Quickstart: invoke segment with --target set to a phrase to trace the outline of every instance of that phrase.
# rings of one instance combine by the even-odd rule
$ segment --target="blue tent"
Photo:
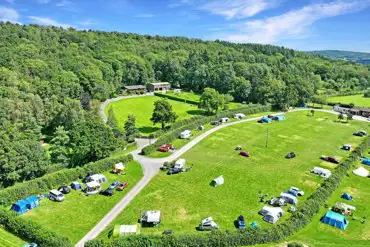
[[[72,182],[74,183],[70,183],[72,184],[70,185],[72,189],[77,190],[82,189],[82,184],[78,182]]]
[[[40,206],[40,202],[38,198],[39,197],[33,196],[31,196],[27,198],[23,201],[26,201],[28,203],[27,206],[28,209],[32,209],[37,207]]]
[[[341,198],[348,200],[353,200],[352,196],[350,194],[346,193],[342,194]]]
[[[362,165],[363,164],[370,166],[370,159],[366,158],[365,157],[362,161]]]
[[[260,120],[260,122],[265,123],[271,123],[271,119],[267,117],[262,117]]]
[[[20,200],[18,201],[12,205],[11,209],[15,211],[19,214],[23,214],[23,213],[27,212],[28,209],[27,204],[28,206],[28,202],[24,200]]]
[[[302,107],[306,108],[308,106],[304,103],[303,103],[298,106],[300,107]]]
[[[338,228],[344,230],[347,228],[349,222],[348,221],[343,215],[330,211],[328,211],[321,220],[321,222]]]
[[[283,115],[280,115],[276,116],[272,119],[278,121],[282,121],[286,120],[286,117]]]

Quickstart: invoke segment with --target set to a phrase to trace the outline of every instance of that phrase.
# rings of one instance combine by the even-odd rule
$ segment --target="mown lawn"
[[[17,237],[3,229],[0,224],[0,247],[18,247],[22,246],[27,243],[26,242]]]
[[[362,94],[358,95],[342,96],[331,97],[327,98],[327,102],[339,103],[348,104],[353,103],[355,106],[370,107],[370,98],[367,98]]]
[[[190,92],[183,91],[180,93],[176,94],[172,92],[166,93],[168,95],[184,99],[189,100],[195,101],[199,101],[201,96],[201,94],[192,93]]]
[[[34,221],[43,226],[47,229],[56,233],[67,237],[74,243],[78,242],[83,236],[99,222],[101,218],[112,209],[114,205],[120,201],[129,190],[141,179],[143,175],[141,165],[134,161],[129,163],[126,175],[116,175],[108,172],[104,173],[109,181],[101,187],[106,190],[110,183],[116,180],[122,181],[126,181],[130,184],[128,188],[121,192],[115,191],[115,193],[112,197],[108,197],[100,195],[85,196],[85,194],[80,191],[76,191],[72,190],[71,194],[65,195],[65,201],[60,203],[51,201],[46,199],[42,200],[39,208],[30,211],[21,216]]]
[[[136,119],[136,124],[139,130],[143,134],[149,134],[155,131],[160,129],[160,124],[155,125],[150,121],[154,108],[154,102],[163,98],[153,96],[145,96],[147,97],[129,98],[114,102],[108,105],[105,110],[106,115],[108,115],[108,111],[112,106],[120,128],[123,128],[125,122],[129,114],[135,115]],[[189,118],[196,115],[199,115],[203,112],[199,110],[197,106],[181,102],[170,100],[168,100],[172,106],[174,110],[178,116],[178,120]]]
[[[333,227],[320,222],[320,219],[328,209],[323,207],[320,211],[314,218],[310,225],[290,238],[290,240],[306,244],[310,246],[321,247],[331,247],[338,246],[342,247],[351,246],[355,247],[366,246],[370,246],[370,201],[369,178],[364,178],[356,176],[352,172],[349,172],[349,177],[344,178],[340,186],[328,201],[329,206],[335,205],[336,202],[342,202],[356,207],[355,216],[358,220],[353,220],[352,217],[347,217],[349,224],[345,231]],[[339,197],[345,192],[349,192],[354,197],[354,201],[347,201]],[[366,222],[362,225],[361,220],[364,216],[367,217]]]
[[[159,233],[166,229],[171,229],[177,232],[195,232],[195,228],[204,217],[212,216],[222,229],[235,229],[234,221],[240,214],[244,215],[248,224],[256,220],[263,228],[271,226],[264,222],[258,212],[265,204],[258,202],[261,194],[277,195],[291,186],[296,186],[304,190],[306,194],[300,200],[301,204],[321,183],[322,179],[308,172],[315,166],[320,166],[332,169],[336,166],[322,161],[318,158],[323,154],[341,157],[346,157],[349,153],[340,149],[343,143],[351,143],[355,145],[361,143],[361,138],[352,136],[352,132],[359,129],[364,129],[370,124],[354,121],[347,123],[337,123],[335,115],[318,112],[312,117],[307,116],[307,111],[287,113],[287,120],[267,125],[254,122],[244,123],[226,128],[214,133],[202,141],[182,157],[190,164],[194,164],[194,168],[190,172],[177,175],[169,176],[163,172],[156,176],[150,183],[105,231],[101,234],[101,238],[106,238],[110,229],[116,224],[132,224],[137,222],[139,209],[146,210],[162,210],[162,224],[157,228],[145,228],[142,233]],[[225,176],[225,184],[216,188],[209,186],[211,180],[221,175]],[[253,155],[249,158],[241,157],[234,149],[236,145],[241,145]],[[290,151],[294,151],[298,156],[294,159],[288,160],[283,157]],[[268,147],[265,147],[267,127],[269,132]],[[282,220],[290,216],[287,211]]]

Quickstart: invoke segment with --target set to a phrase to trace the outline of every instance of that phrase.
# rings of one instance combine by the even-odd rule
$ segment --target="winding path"
[[[250,118],[234,122],[223,124],[213,128],[203,133],[192,140],[171,155],[165,158],[150,158],[140,155],[141,149],[149,144],[150,140],[146,139],[137,139],[138,147],[135,151],[131,152],[135,160],[141,164],[143,170],[144,176],[125,196],[125,197],[114,206],[111,211],[106,214],[97,225],[86,234],[75,246],[78,247],[83,247],[84,243],[95,238],[114,220],[151,180],[159,171],[164,162],[169,162],[178,158],[196,145],[202,140],[211,134],[226,127],[238,124],[257,120],[261,118],[259,115],[258,117]],[[333,114],[340,114],[331,110],[324,110],[318,109],[314,111],[325,112]],[[354,120],[367,121],[366,117],[354,116]],[[290,112],[301,111],[306,109],[297,109],[289,111]],[[278,115],[283,113],[279,112],[271,115]]]

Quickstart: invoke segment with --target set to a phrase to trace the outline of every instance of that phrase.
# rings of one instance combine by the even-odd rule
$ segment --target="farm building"
[[[113,231],[113,235],[111,235],[115,238],[132,235],[135,235],[140,234],[140,224],[137,224],[133,225],[115,225]]]
[[[157,83],[151,83],[147,84],[147,90],[151,92],[159,91],[163,91],[170,90],[171,86],[170,83],[166,82],[159,82]]]
[[[343,114],[347,114],[349,113],[353,115],[356,115],[365,117],[369,117],[370,115],[370,108],[361,107],[357,107],[349,108],[342,107],[339,105],[335,105],[333,108],[334,111],[339,112]]]
[[[333,110],[340,113],[345,114],[349,113],[350,108],[349,110],[349,108],[342,107],[339,105],[335,105],[333,108]]]
[[[130,85],[128,86],[124,86],[125,91],[128,92],[132,93],[133,92],[146,92],[146,87],[143,85]]]
[[[344,230],[347,228],[349,222],[348,221],[345,216],[342,215],[331,211],[328,211],[321,220],[321,222],[338,228]]]
[[[191,137],[192,135],[190,130],[186,130],[180,133],[180,138],[183,139],[187,139]]]

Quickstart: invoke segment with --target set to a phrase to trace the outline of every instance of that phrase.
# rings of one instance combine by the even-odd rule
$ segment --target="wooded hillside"
[[[108,156],[116,147],[124,145],[124,134],[105,125],[97,116],[96,111],[98,102],[120,94],[123,85],[143,84],[154,81],[168,81],[174,86],[200,92],[207,87],[212,87],[222,93],[230,93],[238,101],[245,101],[255,103],[270,103],[279,107],[284,107],[305,102],[317,94],[317,90],[346,91],[364,89],[370,86],[370,75],[368,67],[343,61],[335,61],[285,48],[268,45],[246,44],[235,44],[224,42],[209,42],[181,37],[146,36],[126,33],[67,30],[60,28],[0,23],[0,32],[0,187],[43,175],[54,163],[64,167],[76,166]],[[40,142],[45,136],[49,138],[48,142],[52,144],[49,157]]]

